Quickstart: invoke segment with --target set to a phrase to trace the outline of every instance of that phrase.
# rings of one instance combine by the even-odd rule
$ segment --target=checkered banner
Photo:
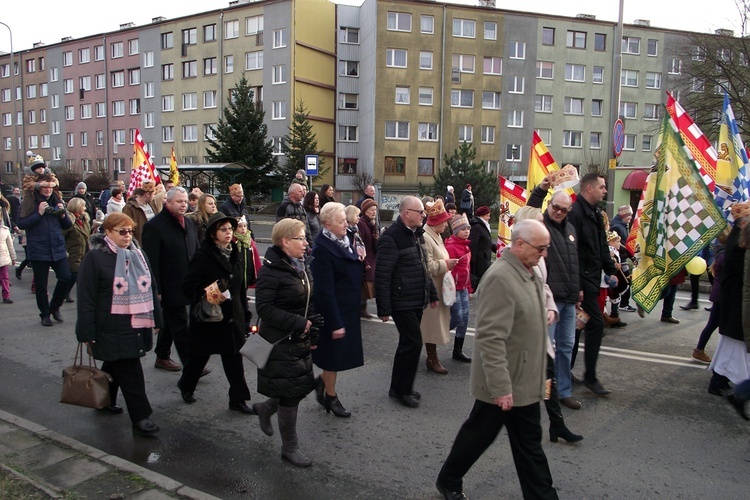
[[[718,205],[722,208],[725,218],[732,223],[731,207],[734,203],[747,201],[750,197],[749,183],[747,172],[748,158],[727,93],[725,92],[719,136],[715,195]]]
[[[138,129],[135,130],[134,153],[130,179],[127,194],[128,198],[141,186],[143,182],[149,180],[154,181],[157,185],[161,182],[160,177],[155,172],[155,168],[147,147]]]
[[[631,285],[633,299],[647,312],[651,312],[660,299],[663,290],[675,275],[725,228],[726,222],[680,135],[676,124],[666,114],[662,127],[659,144],[656,151],[656,163],[649,175],[646,188],[639,207],[641,214],[636,246],[636,256],[639,261],[634,271]]]

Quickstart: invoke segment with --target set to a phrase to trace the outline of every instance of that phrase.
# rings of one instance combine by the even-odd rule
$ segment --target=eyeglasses
[[[420,215],[424,215],[425,213],[425,211],[423,210],[410,209],[406,209],[404,210],[416,212],[420,214]]]
[[[534,248],[537,252],[542,253],[549,249],[550,245],[534,245],[524,240],[520,240],[522,241],[526,244]]]
[[[111,231],[118,233],[119,235],[125,237],[123,236],[131,235],[135,232],[134,231],[133,229],[114,229]]]
[[[300,241],[306,241],[306,237],[302,236],[304,237],[293,237],[289,239]]]
[[[219,231],[226,232],[232,232],[234,231],[233,227],[229,226],[230,227],[223,227],[218,229]]]
[[[554,210],[552,211],[560,212],[564,214],[568,213],[571,209],[570,207],[562,207],[556,204],[554,204],[550,207]]]

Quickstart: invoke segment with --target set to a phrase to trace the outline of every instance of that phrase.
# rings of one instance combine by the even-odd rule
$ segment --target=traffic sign
[[[318,176],[318,155],[305,155],[306,174],[309,176]]]
[[[616,157],[618,157],[621,155],[624,145],[625,137],[624,124],[621,119],[617,119],[614,126],[613,131],[613,151]]]

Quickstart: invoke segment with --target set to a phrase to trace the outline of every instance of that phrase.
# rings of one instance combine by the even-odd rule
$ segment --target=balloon
[[[706,261],[701,257],[697,256],[692,259],[686,264],[685,268],[688,273],[692,275],[702,275],[706,270],[707,266]]]

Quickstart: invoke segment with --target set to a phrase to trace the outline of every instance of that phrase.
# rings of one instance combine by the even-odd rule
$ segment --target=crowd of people
[[[97,217],[97,206],[82,181],[66,204],[59,192],[57,180],[41,159],[33,161],[16,200],[0,199],[0,279],[4,303],[11,303],[8,270],[18,263],[10,233],[23,229],[26,257],[32,266],[38,310],[44,327],[64,320],[60,309],[65,302],[78,302],[77,334],[111,376],[109,413],[124,413],[116,398],[121,391],[135,432],[145,435],[157,433],[146,391],[141,359],[153,347],[155,368],[181,373],[177,386],[184,403],[195,405],[198,380],[211,372],[206,367],[211,355],[220,355],[228,386],[228,409],[247,415],[257,415],[262,432],[273,436],[272,416],[277,414],[283,459],[302,468],[313,462],[301,449],[297,428],[299,402],[312,392],[325,411],[343,419],[353,415],[337,389],[338,374],[364,365],[361,319],[371,319],[367,303],[374,298],[377,319],[394,322],[398,333],[388,396],[407,408],[419,408],[422,397],[414,385],[424,344],[427,371],[444,376],[449,372],[438,356],[437,346],[453,342],[452,359],[471,364],[471,392],[476,401],[437,477],[437,488],[445,498],[463,498],[462,479],[503,427],[507,429],[524,497],[557,498],[541,443],[540,404],[543,400],[550,419],[549,440],[576,443],[584,438],[567,428],[560,405],[576,411],[584,406],[571,394],[580,335],[585,335],[583,386],[600,397],[610,394],[596,369],[605,326],[624,328],[618,312],[637,310],[629,304],[628,280],[636,259],[624,248],[633,208],[621,207],[610,223],[599,207],[607,192],[605,178],[595,173],[583,176],[575,199],[562,190],[552,192],[547,178],[533,190],[528,204],[516,213],[510,244],[497,253],[491,235],[489,206],[475,206],[471,185],[467,184],[458,200],[451,185],[443,198],[403,197],[394,222],[383,228],[374,185],[365,186],[362,197],[349,207],[337,202],[332,185],[309,191],[304,175],[293,180],[277,210],[271,246],[261,258],[252,238],[241,184],[229,185],[229,199],[219,206],[215,196],[147,180],[126,201],[122,185],[106,193],[106,217]],[[742,316],[726,312],[750,307],[749,267],[744,250],[750,245],[750,202],[733,208],[734,228],[714,250],[711,316],[693,353],[693,360],[712,363],[708,392],[727,397],[743,418],[750,391],[742,382],[750,377],[750,356],[746,351]],[[241,348],[254,328],[273,348],[266,364],[258,369],[258,392],[268,399],[252,405]],[[678,324],[672,313],[676,284],[665,289],[661,321]],[[472,354],[465,344],[470,308],[476,308],[477,322]],[[721,339],[713,358],[704,353],[708,338],[718,326]],[[247,288],[255,287],[256,318],[248,306]],[[56,273],[56,286],[48,298],[49,269]],[[77,284],[77,299],[70,293]]]

